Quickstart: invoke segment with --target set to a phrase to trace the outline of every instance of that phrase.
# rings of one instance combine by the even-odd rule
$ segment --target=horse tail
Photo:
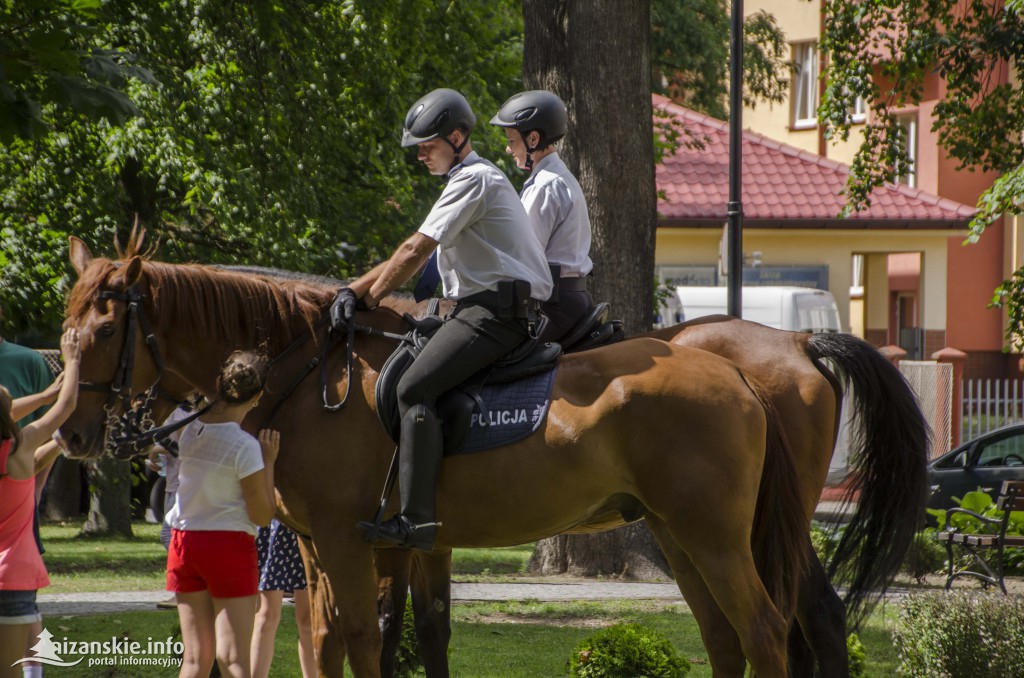
[[[799,583],[806,568],[808,555],[805,509],[800,499],[802,495],[790,445],[783,430],[778,413],[760,385],[748,377],[744,377],[748,386],[761,403],[767,418],[766,452],[757,499],[751,538],[751,545],[756,568],[769,595],[781,614],[788,620],[795,609]]]
[[[870,607],[883,595],[892,577],[902,562],[920,524],[927,497],[926,465],[930,432],[913,392],[897,368],[867,342],[848,334],[814,334],[808,341],[807,352],[819,369],[828,370],[820,361],[830,360],[852,396],[854,430],[852,434],[850,460],[853,485],[843,504],[849,504],[857,489],[860,494],[856,508],[828,564],[828,575],[849,586],[845,599],[848,617],[853,628],[857,627]]]

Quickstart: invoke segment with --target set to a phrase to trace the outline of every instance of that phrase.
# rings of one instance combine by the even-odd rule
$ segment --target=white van
[[[742,315],[744,319],[778,329],[807,332],[841,332],[839,312],[834,298],[830,292],[811,288],[790,286],[749,286],[742,289]],[[680,308],[676,314],[673,309],[666,309],[662,315],[678,322],[715,314],[726,314],[728,306],[727,287],[722,286],[710,287],[680,286],[675,289]]]
[[[842,332],[836,301],[830,292],[811,288],[787,286],[752,286],[742,288],[742,315],[744,319],[778,329],[809,332]],[[727,288],[722,286],[711,287],[681,286],[676,288],[676,294],[668,298],[661,309],[660,318],[667,324],[718,314],[727,314],[728,303]],[[849,452],[852,408],[848,399],[844,398],[842,419],[834,452],[829,469],[828,484],[836,484],[849,474]]]

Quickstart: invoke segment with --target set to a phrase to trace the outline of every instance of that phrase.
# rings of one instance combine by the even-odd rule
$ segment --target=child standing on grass
[[[298,651],[303,678],[312,678],[318,675],[313,646],[309,598],[304,566],[298,546],[296,533],[275,518],[269,526],[260,528],[257,538],[260,571],[259,592],[259,603],[251,649],[252,678],[268,678],[273,657],[276,633],[280,622],[284,593],[291,592],[293,596],[298,637]]]
[[[22,673],[21,660],[28,645],[30,626],[41,619],[36,602],[37,590],[49,585],[49,579],[35,540],[32,527],[35,508],[35,475],[49,466],[60,449],[51,438],[55,431],[71,414],[77,403],[80,348],[77,330],[69,329],[62,335],[61,348],[65,364],[64,377],[55,403],[42,417],[20,429],[15,422],[47,402],[48,395],[36,394],[13,400],[6,388],[0,385],[0,678],[15,677]]]
[[[169,519],[172,531],[167,571],[167,589],[176,593],[184,650],[180,676],[200,678],[208,677],[215,658],[224,677],[250,678],[249,652],[256,608],[258,573],[255,539],[257,525],[268,525],[275,513],[273,470],[279,447],[279,433],[268,429],[260,430],[258,440],[242,430],[240,423],[259,402],[269,365],[265,357],[250,351],[236,351],[227,359],[218,378],[218,400],[208,412],[183,430],[179,445],[179,484],[177,498]]]

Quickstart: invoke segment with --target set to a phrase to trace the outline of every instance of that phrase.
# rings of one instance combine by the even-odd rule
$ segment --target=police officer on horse
[[[436,89],[418,100],[410,109],[403,124],[402,147],[417,146],[419,159],[433,175],[446,177],[447,183],[423,224],[388,259],[338,293],[331,316],[350,322],[357,304],[368,309],[412,278],[436,250],[444,297],[456,304],[438,331],[399,381],[398,394],[401,429],[399,449],[400,513],[375,528],[372,522],[359,522],[369,538],[431,551],[438,526],[434,517],[436,482],[443,450],[442,425],[434,410],[438,397],[504,356],[530,337],[530,318],[552,293],[552,282],[544,251],[533,232],[528,217],[512,185],[499,169],[473,151],[470,135],[477,120],[466,99],[453,89]]]

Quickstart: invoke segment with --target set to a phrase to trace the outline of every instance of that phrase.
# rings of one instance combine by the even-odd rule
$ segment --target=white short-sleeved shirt
[[[170,494],[177,492],[178,486],[178,479],[179,459],[171,453],[163,454],[164,458],[164,467],[166,480],[165,489],[165,493]],[[189,416],[189,412],[184,409],[179,407],[174,410],[165,420],[161,426],[166,426],[171,425]],[[178,429],[167,436],[172,440],[180,443],[180,439],[183,429]]]
[[[179,443],[179,485],[176,500],[167,520],[174,529],[201,531],[243,531],[255,535],[258,528],[248,517],[240,480],[264,468],[260,445],[254,437],[242,430],[239,424],[233,422],[217,423],[205,423],[197,419],[184,428]]]
[[[504,280],[525,280],[531,284],[531,297],[544,301],[550,296],[553,286],[543,248],[534,234],[520,199],[504,174],[496,167],[473,152],[459,165],[450,172],[448,183],[418,232],[439,242],[437,259],[445,298],[457,300],[480,292],[497,289],[497,282]]]
[[[536,163],[521,193],[521,199],[538,239],[544,247],[547,261],[561,266],[561,276],[566,277],[583,277],[591,272],[593,264],[589,256],[592,234],[586,201],[579,183],[554,151]]]

